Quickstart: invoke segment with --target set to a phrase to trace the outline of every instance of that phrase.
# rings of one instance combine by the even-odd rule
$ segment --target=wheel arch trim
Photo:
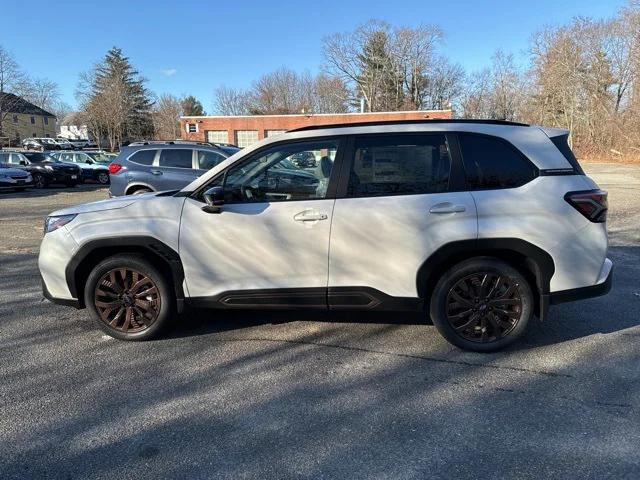
[[[84,297],[79,292],[85,288],[83,283],[80,287],[81,282],[85,281],[91,269],[95,266],[95,262],[85,263],[93,258],[104,258],[113,254],[126,253],[128,248],[132,248],[137,251],[154,257],[161,260],[168,271],[171,275],[176,297],[178,312],[182,311],[185,296],[183,288],[184,276],[184,271],[179,254],[171,247],[154,237],[140,235],[142,236],[131,236],[97,239],[86,242],[75,252],[65,269],[65,276],[68,288],[72,296],[78,299],[79,306],[84,306]],[[105,253],[104,257],[99,253]]]
[[[478,256],[494,256],[500,259],[507,259],[514,256],[523,261],[524,265],[535,278],[535,285],[537,292],[541,297],[549,294],[551,279],[555,271],[555,265],[551,255],[539,247],[522,239],[512,238],[484,238],[458,241],[447,243],[434,252],[419,268],[416,277],[416,285],[419,298],[428,299],[437,281],[447,268],[466,259]]]

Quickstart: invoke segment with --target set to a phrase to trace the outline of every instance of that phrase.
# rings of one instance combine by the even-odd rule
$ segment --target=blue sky
[[[447,35],[441,52],[471,71],[487,64],[494,51],[499,48],[517,55],[523,60],[531,34],[545,25],[563,23],[575,16],[602,18],[613,16],[626,0],[539,0],[535,2],[512,0],[475,1],[471,0],[410,0],[378,1],[374,0],[256,1],[202,1],[198,2],[131,0],[89,1],[57,1],[53,9],[50,1],[32,0],[26,3],[14,0],[0,0],[0,45],[12,52],[22,67],[33,76],[46,77],[58,83],[64,100],[72,105],[79,72],[87,70],[114,45],[120,47],[149,81],[149,87],[157,93],[195,94],[207,110],[211,110],[212,92],[219,84],[246,88],[260,75],[284,65],[299,71],[317,72],[322,64],[321,45],[323,36],[336,32],[344,32],[371,18],[382,19],[394,25],[438,24]]]

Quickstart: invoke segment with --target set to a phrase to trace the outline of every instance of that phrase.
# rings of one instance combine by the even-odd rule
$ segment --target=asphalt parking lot
[[[0,479],[197,478],[261,479],[306,478],[382,478],[405,479],[442,478],[639,478],[640,469],[640,167],[593,163],[585,168],[609,193],[611,245],[610,255],[616,266],[613,290],[608,296],[553,308],[548,323],[533,322],[525,338],[507,350],[493,355],[462,352],[445,342],[422,316],[390,313],[346,314],[189,311],[169,338],[145,343],[124,343],[102,335],[81,312],[42,301],[36,263],[44,215],[66,205],[105,198],[107,191],[96,186],[0,194]]]

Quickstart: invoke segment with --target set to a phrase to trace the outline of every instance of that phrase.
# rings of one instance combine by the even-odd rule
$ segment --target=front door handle
[[[321,213],[314,210],[305,210],[300,212],[293,217],[295,221],[302,222],[309,222],[314,221],[325,220],[329,217],[325,214]]]
[[[466,211],[466,207],[463,205],[456,205],[450,202],[444,202],[435,205],[430,208],[429,212],[433,214],[443,214],[458,213]]]
[[[162,175],[163,173],[162,171],[158,170],[153,169],[155,170],[150,170],[150,172],[154,175]]]

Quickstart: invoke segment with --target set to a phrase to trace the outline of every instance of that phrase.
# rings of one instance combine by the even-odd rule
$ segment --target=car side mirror
[[[206,190],[203,195],[206,205],[202,207],[202,210],[207,213],[212,213],[217,214],[221,213],[224,202],[224,191],[223,187],[219,186],[215,186]]]
[[[87,159],[85,163],[88,164],[93,164],[92,160],[88,159]]]
[[[20,165],[25,166],[27,165],[27,162],[25,160],[21,160],[19,163]]]

